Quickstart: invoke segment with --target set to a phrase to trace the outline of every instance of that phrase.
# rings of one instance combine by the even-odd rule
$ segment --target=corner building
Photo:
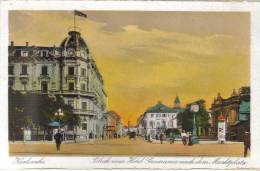
[[[62,41],[59,47],[54,47],[30,46],[27,41],[25,46],[15,46],[12,41],[9,47],[9,88],[23,92],[39,93],[53,95],[60,95],[68,105],[73,106],[74,113],[80,116],[81,121],[80,125],[76,130],[78,135],[79,135],[83,138],[88,138],[91,133],[95,137],[99,137],[104,133],[105,119],[107,97],[104,88],[104,82],[86,43],[79,32],[74,30],[68,32],[68,36]],[[70,130],[73,128],[68,128],[66,129]]]

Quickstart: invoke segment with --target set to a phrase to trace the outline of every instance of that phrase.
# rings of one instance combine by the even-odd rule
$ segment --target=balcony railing
[[[79,95],[83,95],[91,97],[93,97],[94,99],[95,95],[93,92],[82,91],[80,90],[64,90],[63,89],[62,94],[72,94]]]
[[[97,114],[94,110],[80,109],[73,109],[73,112],[76,114],[92,115],[93,116],[97,115]]]

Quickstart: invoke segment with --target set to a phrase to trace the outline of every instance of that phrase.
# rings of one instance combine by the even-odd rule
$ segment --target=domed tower
[[[60,46],[62,50],[62,56],[67,57],[77,57],[88,58],[89,56],[89,49],[86,43],[82,37],[79,31],[75,31],[73,30],[68,32],[68,36],[61,42]]]
[[[102,76],[99,71],[96,65],[94,60],[90,54],[89,49],[86,42],[81,36],[80,32],[74,29],[69,31],[67,37],[61,42],[60,46],[61,54],[61,58],[59,58],[60,66],[60,76],[61,94],[65,102],[73,107],[74,113],[80,116],[81,124],[77,129],[78,133],[84,135],[92,133],[95,135],[101,135],[102,131],[100,130],[105,126],[101,122],[103,116],[106,111],[106,95],[104,89],[104,85]]]

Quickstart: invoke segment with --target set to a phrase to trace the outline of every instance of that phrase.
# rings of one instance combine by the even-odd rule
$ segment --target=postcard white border
[[[260,136],[259,132],[260,128],[260,3],[256,2],[196,2],[144,1],[70,1],[8,1],[6,2],[0,2],[0,8],[1,18],[0,23],[1,27],[0,38],[1,42],[0,57],[0,100],[1,104],[0,113],[0,139],[0,168],[11,168],[15,169],[28,168],[65,168],[82,169],[101,168],[105,169],[114,168],[138,168],[177,169],[206,168],[222,169],[226,167],[223,165],[209,165],[197,164],[151,164],[143,163],[139,164],[123,163],[122,164],[118,163],[98,164],[92,162],[94,157],[44,157],[44,164],[17,164],[15,157],[9,157],[8,140],[7,96],[8,78],[7,68],[8,64],[8,10],[72,10],[76,9],[81,10],[101,10],[144,11],[215,11],[232,12],[236,11],[247,12],[251,13],[251,125],[252,145],[251,149],[252,153],[250,158],[237,158],[227,157],[232,160],[239,159],[243,160],[247,162],[247,164],[243,166],[231,165],[228,169],[245,168],[249,168],[253,169],[260,168],[260,147]],[[165,161],[170,160],[189,160],[193,157],[153,157],[156,159]],[[113,160],[129,160],[129,157],[112,157]],[[213,160],[217,157],[203,157],[207,161]],[[222,159],[227,159],[226,157],[222,157]],[[41,158],[33,158],[36,160]]]

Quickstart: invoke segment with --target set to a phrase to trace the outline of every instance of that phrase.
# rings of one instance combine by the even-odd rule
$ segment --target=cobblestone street
[[[206,142],[201,142],[198,144],[191,146],[184,146],[179,140],[173,144],[165,141],[162,145],[157,140],[151,143],[147,142],[140,138],[138,138],[135,140],[130,140],[125,137],[120,139],[100,140],[96,140],[95,143],[92,142],[71,143],[63,143],[61,146],[61,151],[57,152],[55,148],[55,144],[51,142],[24,142],[26,143],[21,142],[9,143],[10,151],[10,155],[75,155],[79,156],[86,155],[124,155],[147,156],[232,156],[243,157],[243,143],[231,143],[221,144]]]

